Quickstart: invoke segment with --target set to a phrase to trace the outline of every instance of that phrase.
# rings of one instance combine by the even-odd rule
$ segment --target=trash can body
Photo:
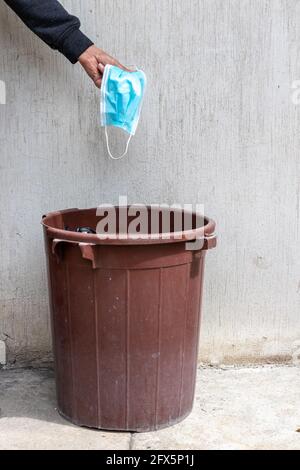
[[[75,424],[111,430],[148,431],[171,425],[183,419],[192,409],[196,377],[199,328],[205,254],[208,247],[207,240],[214,246],[216,240],[212,235],[214,224],[209,220],[206,225],[211,231],[202,250],[186,250],[185,243],[175,241],[159,243],[112,241],[95,243],[95,235],[79,234],[63,229],[71,221],[95,227],[92,211],[71,210],[48,214],[43,220],[48,266],[53,344],[55,363],[58,409],[61,414]]]

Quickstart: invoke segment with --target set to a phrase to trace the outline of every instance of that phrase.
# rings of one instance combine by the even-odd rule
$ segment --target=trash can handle
[[[204,234],[204,236],[203,236],[190,241],[198,243],[197,242],[197,241],[201,242],[199,247],[197,244],[192,247],[187,248],[188,251],[192,251],[196,257],[200,257],[202,252],[211,249],[215,247],[217,243],[217,237],[215,233],[211,233],[213,234]]]
[[[79,247],[83,258],[91,261],[92,263],[93,269],[97,269],[96,260],[96,256],[94,248],[95,244],[80,242],[73,241],[69,240],[57,239],[53,239],[52,242],[52,252],[56,257],[58,264],[61,260],[62,256],[61,250],[57,247],[62,246],[63,243],[67,243],[80,246]]]
[[[208,250],[212,248],[216,247],[217,239],[216,233],[211,233],[213,234],[205,235],[204,238],[204,243],[203,250]]]
[[[95,244],[85,243],[82,242],[78,244],[81,251],[82,255],[83,258],[91,261],[93,269],[95,269],[97,268],[96,257],[96,253],[94,248],[95,246]]]

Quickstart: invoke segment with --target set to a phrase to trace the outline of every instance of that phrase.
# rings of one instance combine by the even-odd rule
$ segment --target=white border
[[[101,126],[106,126],[105,113],[106,112],[105,103],[106,84],[108,79],[109,69],[110,71],[111,65],[109,64],[105,66],[102,80],[101,87],[100,106],[100,110]]]

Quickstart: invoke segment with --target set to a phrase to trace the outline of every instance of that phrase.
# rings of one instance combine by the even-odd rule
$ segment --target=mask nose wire
[[[105,128],[106,144],[108,153],[112,160],[118,160],[122,158],[127,154],[129,145],[132,135],[129,135],[126,145],[126,147],[124,153],[120,156],[113,156],[110,149],[109,142],[108,134],[107,130],[107,126],[105,126]]]

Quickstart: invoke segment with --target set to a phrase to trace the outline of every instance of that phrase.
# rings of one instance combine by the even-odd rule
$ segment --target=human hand
[[[129,70],[112,57],[105,52],[94,45],[92,45],[81,54],[78,60],[86,72],[93,81],[96,87],[100,88],[104,71],[105,65],[110,64],[118,67],[124,70]]]

